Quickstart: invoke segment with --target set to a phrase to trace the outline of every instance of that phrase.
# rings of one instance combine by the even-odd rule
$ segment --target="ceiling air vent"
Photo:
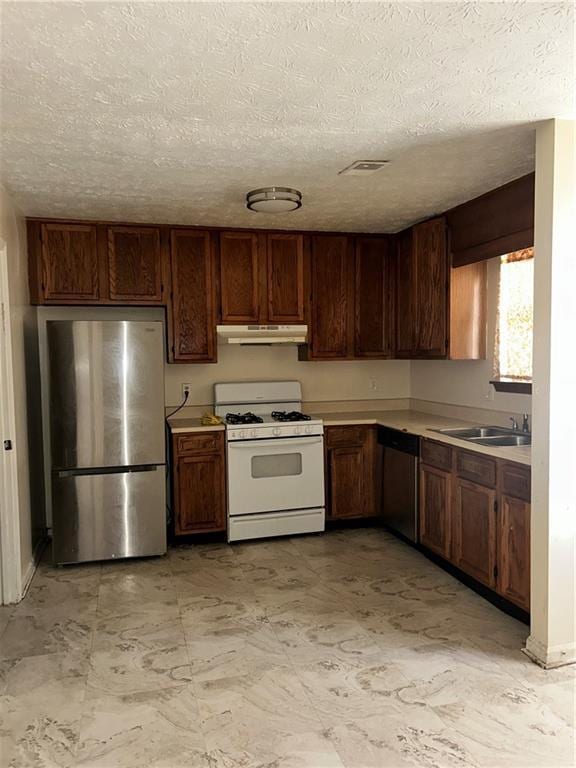
[[[356,161],[339,172],[338,175],[364,175],[369,173],[373,173],[379,170],[390,162],[387,160],[361,160]]]

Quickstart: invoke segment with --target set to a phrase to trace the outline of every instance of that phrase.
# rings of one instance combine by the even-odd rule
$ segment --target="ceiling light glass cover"
[[[246,198],[247,207],[251,210],[256,212],[275,213],[281,213],[293,211],[299,209],[302,205],[302,196],[301,192],[295,189],[286,187],[265,187],[248,192]]]

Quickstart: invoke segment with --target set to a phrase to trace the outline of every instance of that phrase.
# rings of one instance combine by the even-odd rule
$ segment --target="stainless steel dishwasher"
[[[378,427],[378,442],[383,447],[382,496],[382,517],[385,524],[392,530],[413,542],[418,541],[418,481],[419,437],[386,427]]]

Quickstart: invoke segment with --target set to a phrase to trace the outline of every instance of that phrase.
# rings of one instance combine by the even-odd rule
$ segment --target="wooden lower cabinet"
[[[225,451],[224,432],[217,433],[193,433],[173,435],[173,488],[174,510],[174,532],[175,536],[226,531]]]
[[[419,536],[420,543],[446,559],[450,559],[451,535],[451,508],[452,504],[451,481],[452,476],[450,472],[439,468],[422,464],[420,468]]]
[[[429,440],[421,442],[419,540],[422,545],[525,611],[530,610],[530,468],[524,465],[501,461],[478,453],[457,449]]]
[[[374,517],[377,513],[377,482],[376,473],[377,451],[377,435],[376,428],[371,426],[360,426],[327,427],[325,431],[326,460],[326,494],[327,516],[331,520]]]
[[[456,477],[454,483],[454,497],[452,515],[452,562],[461,570],[492,589],[496,582],[495,576],[496,552],[496,490]]]
[[[502,494],[500,502],[500,520],[498,550],[498,565],[497,590],[504,597],[527,611],[530,609],[530,518],[531,506],[526,501]]]

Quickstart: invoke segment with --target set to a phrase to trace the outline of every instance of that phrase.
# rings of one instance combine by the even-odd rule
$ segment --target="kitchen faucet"
[[[519,430],[519,426],[517,421],[515,417],[509,417],[509,419],[512,423],[512,428],[514,431],[518,431]]]
[[[522,425],[522,431],[526,433],[530,433],[529,416],[528,412],[523,414]]]

